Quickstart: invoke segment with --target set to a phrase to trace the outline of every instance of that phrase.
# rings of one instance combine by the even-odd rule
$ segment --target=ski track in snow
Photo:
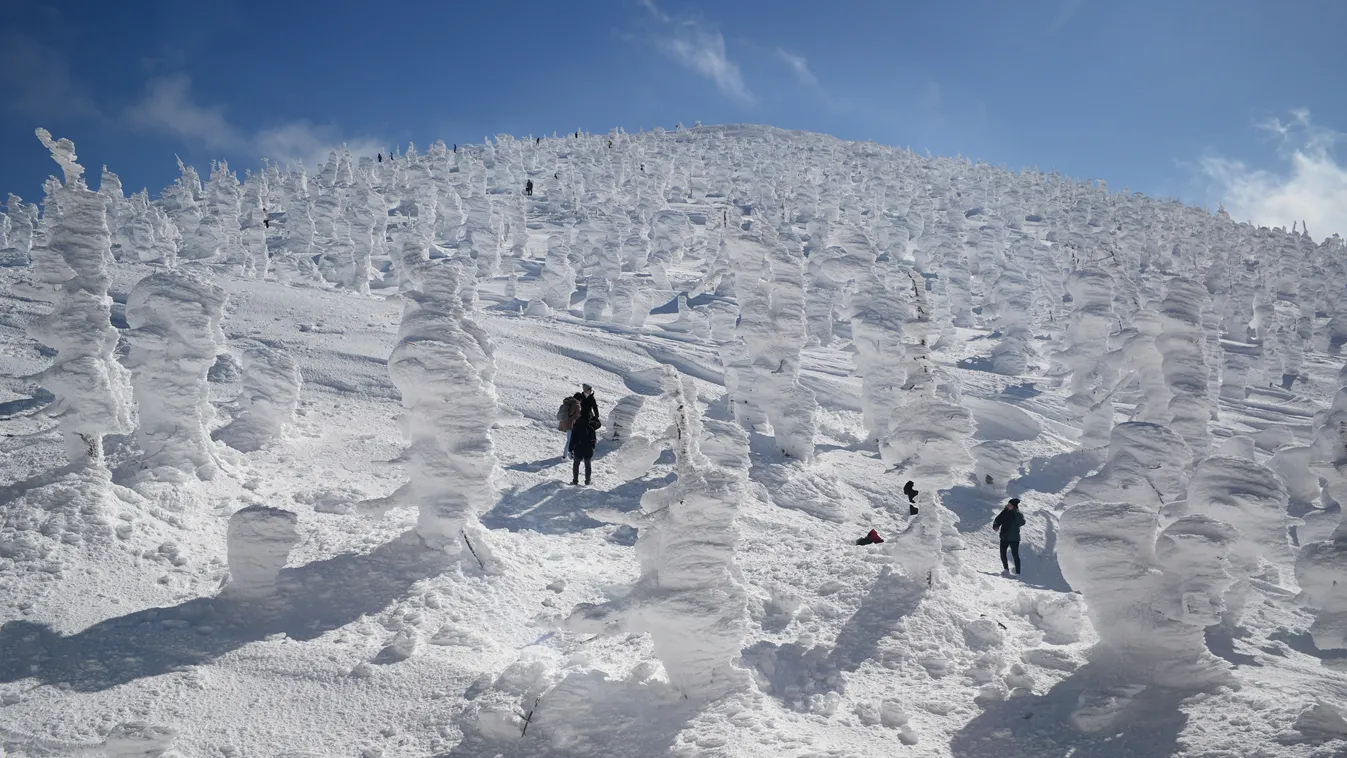
[[[1078,640],[1056,644],[1030,608],[1072,596],[1055,559],[1061,496],[1103,463],[1101,454],[1079,451],[1063,388],[1044,376],[1007,377],[983,370],[989,330],[963,328],[931,357],[959,380],[980,441],[1013,443],[1024,462],[1017,477],[990,485],[974,477],[940,493],[965,544],[943,558],[953,579],[937,587],[901,574],[879,551],[853,544],[870,527],[889,537],[909,525],[902,478],[881,461],[861,422],[860,382],[844,342],[803,350],[800,381],[821,405],[816,459],[806,475],[786,465],[770,443],[754,434],[750,493],[739,514],[738,568],[748,589],[750,621],[742,655],[757,688],[742,701],[693,706],[657,681],[649,637],[578,635],[560,624],[576,605],[621,599],[637,576],[633,527],[604,523],[585,511],[636,511],[642,494],[673,481],[673,458],[666,453],[640,478],[622,481],[606,465],[619,451],[601,441],[592,488],[571,488],[554,415],[561,399],[589,382],[605,415],[625,395],[659,396],[661,365],[693,378],[708,416],[726,419],[724,376],[714,344],[667,328],[679,315],[658,307],[643,327],[521,315],[504,292],[505,276],[483,281],[478,322],[494,339],[501,412],[491,433],[498,458],[499,503],[482,515],[499,572],[444,558],[418,545],[413,508],[396,508],[380,519],[358,514],[360,502],[389,494],[402,483],[399,394],[387,372],[403,306],[396,300],[217,274],[230,298],[223,326],[232,352],[252,343],[290,351],[305,379],[299,409],[285,440],[254,453],[221,455],[222,477],[188,485],[182,503],[165,503],[132,521],[125,548],[0,569],[0,756],[453,756],[652,756],[693,745],[684,755],[836,757],[867,756],[1324,756],[1344,754],[1344,741],[1287,738],[1300,711],[1317,700],[1347,703],[1347,676],[1322,665],[1338,656],[1315,649],[1285,564],[1280,581],[1256,584],[1237,637],[1208,634],[1208,647],[1232,664],[1242,687],[1196,696],[1149,688],[1136,694],[1123,723],[1091,735],[1070,724],[1081,697],[1111,683],[1084,660],[1094,637],[1087,621]],[[8,437],[0,440],[0,510],[41,485],[63,448],[40,411],[51,398],[24,379],[49,360],[23,330],[49,306],[8,293],[0,299],[0,423]],[[297,512],[301,536],[269,602],[260,606],[222,596],[227,515],[253,503]],[[1273,424],[1307,441],[1313,414],[1329,402],[1336,364],[1308,359],[1308,390],[1256,392],[1243,402],[1222,400],[1214,437],[1253,434]],[[1024,576],[1001,577],[991,522],[1008,495],[1025,498]],[[498,693],[519,692],[528,733],[467,729],[473,705]],[[240,387],[237,376],[213,372],[209,396],[223,427]],[[144,721],[176,730],[175,747],[160,753],[152,737],[119,737],[113,726]],[[629,433],[658,439],[672,421],[666,409],[647,401]],[[112,269],[114,301],[157,267],[120,262]],[[536,294],[537,267],[521,266],[518,302]],[[109,460],[129,461],[129,442],[111,439]],[[2,267],[4,292],[22,275],[22,267]],[[536,213],[529,222],[553,228],[561,218]],[[721,211],[715,199],[693,208],[707,216]],[[1026,692],[987,694],[1013,680]],[[668,273],[676,282],[690,270],[687,259]]]

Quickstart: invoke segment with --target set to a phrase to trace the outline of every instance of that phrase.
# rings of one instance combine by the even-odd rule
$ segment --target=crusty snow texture
[[[143,468],[151,469],[168,468],[209,479],[217,468],[208,429],[212,416],[206,375],[224,349],[225,339],[221,326],[226,299],[224,289],[201,278],[182,272],[159,272],[138,281],[128,297],[126,312],[131,348],[129,359],[139,416],[136,438],[143,455]]]

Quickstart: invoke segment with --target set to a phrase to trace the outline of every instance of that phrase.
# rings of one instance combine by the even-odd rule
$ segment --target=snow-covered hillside
[[[241,179],[220,163],[204,182],[191,166],[163,193],[127,196],[107,168],[94,192],[69,141],[40,136],[61,167],[39,209],[11,195],[0,229],[0,756],[276,757],[887,756],[1332,756],[1347,753],[1347,415],[1347,245],[1235,223],[1228,217],[1078,181],[761,126],[495,140],[357,160],[341,151],[315,172],[272,164]],[[593,385],[602,420],[592,486],[572,486],[556,409],[583,384]],[[1002,572],[992,520],[1011,496],[1023,502],[1022,576]],[[884,543],[856,544],[873,527]]]

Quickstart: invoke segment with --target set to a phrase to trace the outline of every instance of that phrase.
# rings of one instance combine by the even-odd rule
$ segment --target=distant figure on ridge
[[[573,475],[571,485],[579,486],[579,473],[582,461],[585,474],[584,485],[588,486],[591,482],[591,460],[597,444],[597,430],[602,426],[598,416],[585,411],[574,427],[571,448],[573,459],[572,469]]]
[[[1015,575],[1020,574],[1021,564],[1019,551],[1020,535],[1020,529],[1025,523],[1025,519],[1019,508],[1019,498],[1011,498],[1001,513],[995,518],[992,528],[1000,533],[1000,556],[1004,572],[1009,573],[1009,566],[1006,553],[1008,547],[1014,559]]]
[[[565,398],[558,411],[557,417],[558,421],[558,429],[567,433],[562,459],[570,458],[575,426],[582,416],[582,393],[577,392],[572,396]]]
[[[381,152],[377,154],[377,161],[378,163],[382,163],[382,156]]]
[[[525,195],[531,197],[533,193],[533,183],[531,179],[526,181],[525,188]]]

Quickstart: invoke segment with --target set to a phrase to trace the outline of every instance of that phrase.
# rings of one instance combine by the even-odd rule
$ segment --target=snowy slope
[[[29,330],[53,309],[35,273],[59,234],[7,249],[0,272],[0,451],[0,756],[230,756],[1329,756],[1347,753],[1347,651],[1318,648],[1294,563],[1302,544],[1275,545],[1300,516],[1328,541],[1338,510],[1327,489],[1337,472],[1324,415],[1337,393],[1342,243],[1235,225],[1225,218],[1086,185],[760,126],[499,142],[357,166],[341,154],[312,177],[274,172],[192,188],[194,172],[156,205],[128,203],[158,243],[110,228],[110,323],[126,337],[128,300],[136,282],[171,267],[207,279],[226,293],[223,348],[206,381],[207,431],[225,429],[259,394],[284,395],[284,379],[246,380],[243,354],[263,346],[291,355],[304,382],[281,436],[248,453],[212,442],[215,476],[154,474],[137,434],[108,433],[105,465],[69,466],[48,391],[35,376],[54,356]],[[414,503],[370,508],[416,475],[398,419],[407,409],[389,371],[408,293],[425,291],[433,262],[407,252],[420,240],[464,277],[463,311],[491,338],[497,410],[478,409],[490,427],[496,501],[482,513],[473,553],[426,548]],[[1284,494],[1270,532],[1168,575],[1141,526],[1126,547],[1087,545],[1063,563],[1092,577],[1074,592],[1057,560],[1063,514],[1106,493],[1158,530],[1191,515],[1243,509],[1241,494],[1200,477],[1195,433],[1217,454],[1268,465]],[[602,429],[592,487],[571,487],[555,410],[582,382],[593,385],[601,410],[640,407],[618,441]],[[671,638],[698,653],[713,635],[692,622],[710,612],[740,614],[713,631],[742,637],[730,669],[744,678],[707,694],[671,684]],[[729,544],[688,515],[655,543],[641,497],[674,484],[679,498],[734,508]],[[1161,470],[1118,424],[1162,418],[1190,462],[1170,462],[1138,493],[1126,477]],[[293,541],[277,531],[269,546],[228,544],[232,515],[252,505],[295,513]],[[1023,576],[1002,575],[991,521],[1010,495],[1024,500]],[[256,559],[278,544],[289,558],[260,598],[231,592],[227,560]],[[1173,653],[1183,637],[1213,682],[1175,683],[1137,672]],[[761,398],[808,410],[812,458],[784,455],[775,435],[808,435],[798,418],[754,419]],[[849,318],[878,323],[890,352],[864,377]],[[873,273],[902,313],[855,316],[856,281]],[[269,205],[268,254],[243,242],[254,225],[240,195]],[[646,629],[604,624],[582,610],[639,605]],[[691,423],[668,399],[667,369],[693,381]],[[1167,285],[1177,275],[1201,282],[1195,323]],[[1105,610],[1140,630],[1117,646],[1095,628]],[[898,429],[877,442],[862,410],[883,402]],[[929,417],[930,408],[963,409],[971,434]],[[916,477],[922,513],[910,517],[902,484]],[[1024,371],[996,374],[993,357],[1012,353]],[[679,538],[694,541],[692,568],[676,563]],[[1176,593],[1187,620],[1156,619]],[[872,526],[888,540],[883,547],[854,544]],[[698,453],[669,430],[697,428]],[[1210,620],[1194,612],[1198,595],[1219,609]],[[1218,577],[1219,591],[1195,580],[1199,568]],[[1202,387],[1173,378],[1214,371]],[[917,451],[886,463],[880,450]],[[392,214],[368,222],[370,204]]]

